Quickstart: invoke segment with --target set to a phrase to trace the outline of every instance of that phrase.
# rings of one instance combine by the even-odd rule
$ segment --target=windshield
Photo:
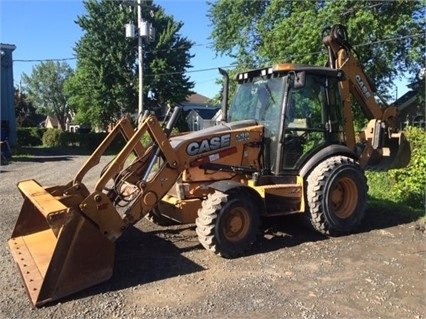
[[[265,126],[266,133],[271,136],[278,133],[282,104],[284,93],[284,78],[271,78],[267,79],[259,78],[255,78],[250,82],[239,84],[228,114],[228,121],[232,122],[240,120],[254,119]]]

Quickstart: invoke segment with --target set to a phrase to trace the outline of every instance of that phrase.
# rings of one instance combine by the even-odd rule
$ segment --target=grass
[[[373,172],[375,173],[367,172],[369,191],[368,209],[374,212],[380,212],[381,218],[388,219],[390,220],[399,218],[404,220],[404,222],[416,222],[416,227],[424,231],[426,224],[426,208],[424,205],[424,201],[413,201],[409,202],[400,199],[400,197],[395,195],[394,185],[385,172]],[[409,192],[408,188],[406,191]]]
[[[417,207],[412,207],[404,203],[400,203],[396,202],[386,199],[369,196],[368,201],[368,208],[374,211],[379,210],[384,213],[391,214],[397,213],[406,215],[406,217],[414,221],[414,220],[425,219],[425,210],[421,208]]]

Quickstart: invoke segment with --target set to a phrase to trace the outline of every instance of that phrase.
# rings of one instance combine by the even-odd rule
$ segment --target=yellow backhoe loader
[[[316,230],[326,235],[338,235],[352,232],[362,222],[367,198],[367,185],[364,170],[371,168],[387,169],[405,167],[410,161],[410,147],[404,135],[396,129],[397,108],[393,107],[381,108],[375,100],[375,93],[348,43],[344,27],[336,24],[323,39],[329,53],[329,61],[325,67],[285,64],[239,73],[236,77],[238,88],[228,108],[228,75],[222,70],[224,81],[223,122],[213,127],[175,136],[171,133],[180,110],[175,108],[163,128],[156,117],[146,114],[138,128],[134,129],[128,116],[121,119],[72,180],[64,185],[44,187],[33,180],[22,181],[17,185],[25,200],[9,243],[10,249],[21,273],[32,304],[38,307],[109,279],[113,271],[116,241],[125,230],[149,215],[155,220],[167,220],[182,223],[195,223],[199,241],[206,249],[226,258],[240,256],[250,249],[258,234],[260,219],[279,215],[302,214]],[[83,177],[98,164],[108,146],[121,133],[127,144],[103,170],[93,189],[89,190],[82,182]],[[369,121],[365,129],[356,137],[353,122],[353,107],[350,96],[355,97]],[[142,143],[142,137],[149,135],[150,143]]]

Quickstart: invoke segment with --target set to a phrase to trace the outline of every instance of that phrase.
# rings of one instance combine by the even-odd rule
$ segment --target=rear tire
[[[260,225],[260,218],[257,207],[249,196],[242,190],[238,191],[234,190],[226,193],[216,191],[208,196],[202,203],[202,207],[198,210],[198,217],[196,220],[196,231],[200,242],[206,249],[226,258],[234,258],[242,255],[251,248],[257,237]]]
[[[334,156],[319,164],[310,174],[307,179],[307,199],[308,209],[307,216],[313,228],[324,235],[343,235],[354,231],[360,224],[365,214],[368,188],[366,178],[362,169],[353,159],[343,156]]]

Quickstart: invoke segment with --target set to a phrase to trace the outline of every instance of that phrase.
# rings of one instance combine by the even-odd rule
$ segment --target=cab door
[[[282,158],[282,170],[299,170],[303,163],[325,146],[335,143],[339,143],[343,140],[342,131],[342,108],[337,79],[331,78],[324,76],[310,74],[306,74],[304,86],[300,87],[291,87],[288,94],[287,105],[285,113],[284,136]]]

